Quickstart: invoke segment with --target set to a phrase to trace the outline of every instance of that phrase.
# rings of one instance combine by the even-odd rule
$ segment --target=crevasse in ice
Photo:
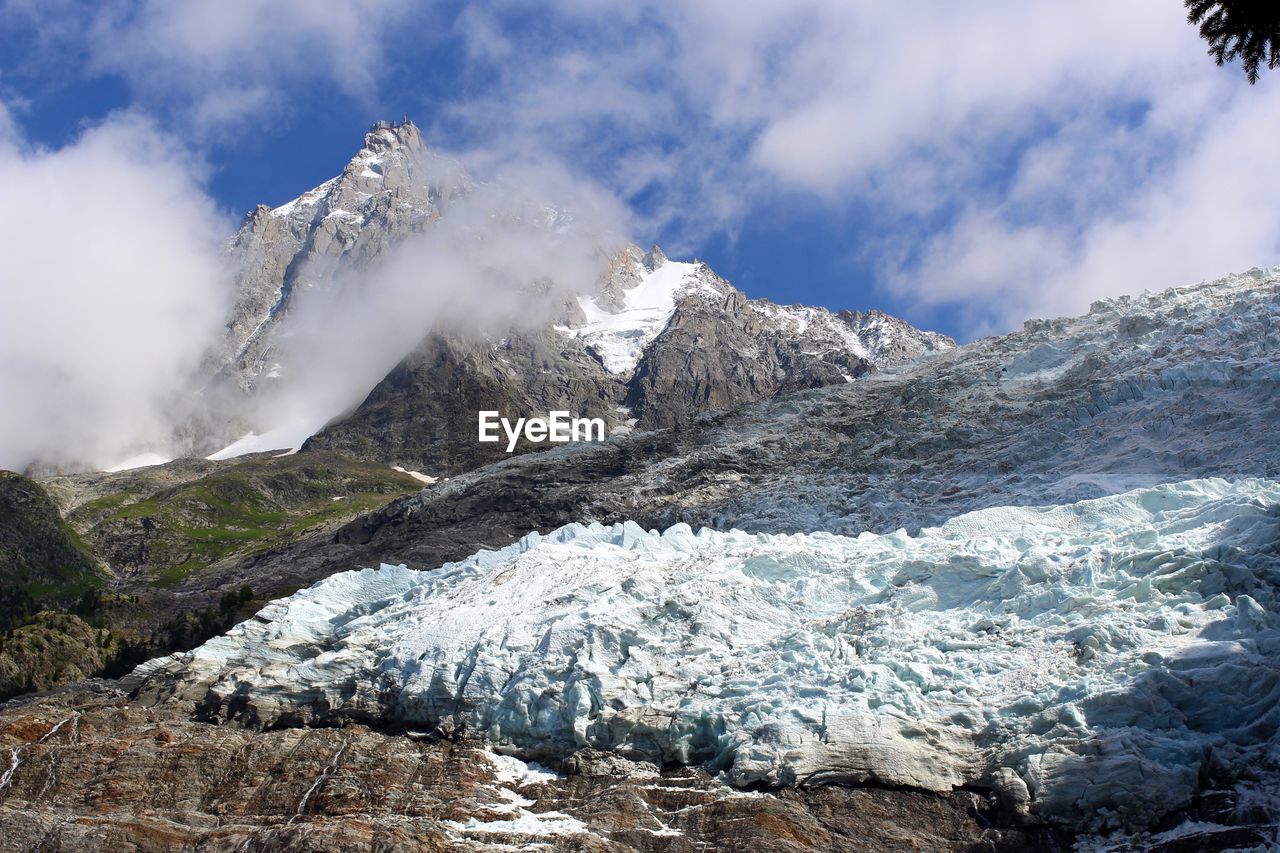
[[[1280,634],[1277,543],[1280,485],[1266,480],[1196,480],[1061,506],[992,508],[965,514],[915,535],[756,534],[576,524],[427,572],[392,566],[340,573],[283,600],[193,652],[147,666],[178,673],[184,695],[204,697],[216,713],[262,724],[360,718],[465,728],[524,758],[555,759],[587,745],[663,762],[706,764],[737,785],[872,781],[944,791],[965,783],[990,784],[1013,806],[1082,827],[1140,826],[1190,801],[1203,775],[1229,780],[1271,777],[1280,756]]]

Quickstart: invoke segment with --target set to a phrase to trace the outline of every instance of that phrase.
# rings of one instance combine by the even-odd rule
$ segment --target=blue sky
[[[996,1],[961,10],[942,2],[908,15],[901,4],[699,2],[686,4],[587,2],[457,4],[238,0],[217,5],[9,0],[0,13],[0,95],[17,147],[30,159],[78,145],[85,130],[128,119],[182,152],[192,183],[231,220],[259,202],[277,205],[340,171],[372,119],[410,114],[434,146],[454,154],[483,178],[526,163],[551,164],[626,205],[633,239],[701,258],[751,295],[842,308],[880,308],[965,340],[1014,327],[1028,316],[1077,313],[1097,297],[1185,283],[1280,260],[1280,171],[1270,150],[1280,123],[1279,77],[1248,88],[1237,70],[1214,68],[1179,5],[1168,0],[1032,4]]]

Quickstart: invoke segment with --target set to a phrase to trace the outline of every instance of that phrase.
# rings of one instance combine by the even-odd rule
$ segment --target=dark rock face
[[[327,427],[307,442],[304,450],[332,450],[355,458],[381,461],[438,476],[461,473],[507,457],[505,436],[498,444],[477,441],[477,413],[482,410],[497,411],[508,417],[542,415],[553,410],[569,411],[573,417],[601,418],[610,428],[620,423],[617,408],[625,392],[623,384],[603,371],[582,349],[549,329],[541,333],[513,333],[496,344],[485,340],[432,334],[381,381],[352,414]],[[542,448],[521,440],[517,453]]]
[[[479,742],[375,731],[364,726],[255,732],[192,722],[181,705],[142,708],[109,685],[93,684],[0,708],[0,748],[10,755],[11,772],[0,783],[0,829],[8,849],[147,850],[205,849],[280,850],[480,850],[537,844],[539,849],[621,851],[771,850],[788,851],[974,850],[1066,850],[1070,838],[1041,829],[1001,825],[993,799],[985,792],[957,791],[947,796],[880,788],[809,788],[744,792],[730,789],[699,770],[653,768],[620,776],[599,772],[552,771],[493,756]],[[585,759],[574,766],[590,771],[599,764]]]
[[[743,293],[727,287],[725,295],[719,300],[689,299],[680,304],[662,333],[647,347],[631,382],[627,400],[638,419],[638,427],[647,429],[671,427],[707,410],[729,410],[782,392],[844,383],[876,368],[870,359],[845,350],[822,355],[806,351],[806,339],[787,335],[785,328],[774,327]]]
[[[104,578],[94,558],[79,540],[75,532],[62,519],[55,503],[38,483],[12,472],[0,471],[0,629],[9,628],[17,617],[47,604],[67,606],[84,593],[101,585]]]
[[[674,295],[669,316],[632,369],[614,373],[593,348],[600,343],[573,337],[583,319],[561,318],[572,325],[510,331],[500,342],[481,336],[462,337],[433,332],[381,382],[353,412],[335,421],[307,442],[307,447],[333,450],[363,459],[399,464],[436,475],[454,475],[506,457],[505,445],[481,445],[476,440],[476,411],[489,408],[511,417],[543,415],[552,409],[604,420],[608,431],[662,428],[684,423],[707,410],[728,410],[787,391],[847,383],[867,373],[953,346],[949,338],[917,330],[889,315],[842,314],[751,299],[701,264],[691,266],[687,287]],[[638,259],[638,250],[627,249],[618,256],[593,303],[624,311],[628,292],[668,263],[658,248]],[[546,449],[547,445],[519,443],[517,452]]]

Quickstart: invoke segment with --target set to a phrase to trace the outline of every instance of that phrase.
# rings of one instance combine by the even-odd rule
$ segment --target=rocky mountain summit
[[[498,328],[423,315],[418,343],[348,411],[334,411],[332,422],[309,440],[308,446],[439,475],[455,474],[503,458],[504,450],[476,443],[475,412],[486,408],[517,416],[560,410],[604,420],[611,431],[670,426],[708,409],[727,409],[784,391],[850,381],[872,371],[955,346],[946,336],[918,330],[892,316],[773,304],[749,298],[703,264],[671,261],[659,250],[625,246],[599,254],[600,275],[582,294],[552,280],[529,281],[517,296],[538,308]],[[223,376],[247,394],[268,398],[290,377],[289,341],[307,304],[350,290],[355,296],[397,246],[438,226],[478,188],[459,163],[428,150],[412,122],[376,124],[342,174],[278,208],[260,207],[248,216],[229,247],[239,266],[238,296],[219,360]],[[554,208],[536,208],[534,225],[552,235],[572,215]],[[254,435],[271,435],[275,423],[252,423]],[[244,449],[268,450],[269,440],[246,443]],[[539,449],[522,442],[519,451]],[[301,441],[305,434],[277,440]]]
[[[276,209],[262,204],[247,215],[228,247],[238,266],[236,298],[221,352],[217,353],[219,364],[242,387],[249,388],[281,366],[270,358],[280,337],[287,333],[288,320],[312,290],[330,285],[339,271],[368,269],[400,238],[423,230],[439,219],[452,200],[466,195],[474,185],[459,163],[427,150],[417,127],[408,121],[398,124],[379,122],[366,134],[363,146],[339,175]]]

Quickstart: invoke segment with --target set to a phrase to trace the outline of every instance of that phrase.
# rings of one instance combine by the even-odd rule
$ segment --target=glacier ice
[[[427,572],[392,566],[341,573],[269,605],[254,617],[193,651],[143,665],[143,695],[197,700],[212,717],[261,726],[371,720],[482,734],[498,751],[553,762],[587,746],[658,763],[702,763],[735,785],[875,782],[943,791],[966,783],[991,786],[1009,807],[1082,828],[1141,827],[1190,801],[1205,779],[1273,778],[1280,760],[1280,597],[1277,592],[1280,485],[1269,480],[1180,482],[1062,506],[989,508],[961,515],[917,534],[758,534],[575,524]]]

